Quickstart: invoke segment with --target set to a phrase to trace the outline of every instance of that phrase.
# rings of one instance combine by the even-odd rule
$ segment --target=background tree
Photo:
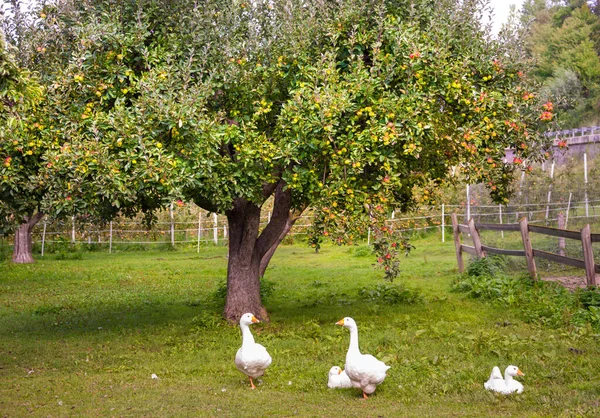
[[[530,72],[535,80],[543,84],[542,96],[556,98],[556,107],[560,109],[559,120],[565,128],[598,124],[598,111],[600,104],[600,18],[593,13],[588,2],[582,0],[549,2],[530,0],[525,2],[522,11],[522,20],[528,30],[527,49],[536,62]]]
[[[0,33],[0,213],[0,231],[8,232],[16,229],[14,244],[13,261],[20,263],[33,261],[31,254],[31,230],[43,216],[40,210],[40,203],[43,198],[43,180],[38,174],[43,163],[41,156],[44,148],[38,133],[44,127],[37,122],[36,113],[43,97],[43,89],[36,78],[29,71],[18,66],[14,57],[15,52],[5,42],[4,36]]]
[[[118,214],[133,215],[141,211],[145,213],[150,224],[153,211],[171,202],[177,189],[163,173],[174,167],[173,158],[162,149],[159,139],[134,124],[138,118],[129,115],[139,73],[145,70],[142,54],[131,50],[144,43],[140,33],[141,24],[122,31],[122,15],[112,15],[100,24],[94,18],[96,9],[88,4],[60,2],[50,5],[44,5],[33,14],[11,13],[4,17],[3,28],[11,37],[14,52],[12,58],[4,60],[6,80],[3,96],[9,104],[1,127],[3,136],[0,151],[4,155],[0,188],[2,199],[2,227],[5,234],[16,231],[13,262],[32,263],[31,229],[46,215],[54,219],[82,213],[99,221],[107,221]],[[26,83],[37,94],[14,99]],[[19,71],[14,56],[29,69]],[[3,47],[3,56],[7,56],[7,50]]]
[[[55,113],[61,124],[47,135],[58,138],[59,145],[44,155],[61,182],[52,191],[54,201],[81,201],[89,207],[153,210],[178,193],[207,210],[225,214],[229,224],[229,257],[225,316],[233,321],[249,310],[266,320],[268,316],[260,298],[260,279],[276,249],[300,215],[310,206],[314,219],[314,245],[325,235],[340,244],[352,242],[372,227],[378,235],[379,258],[392,279],[397,266],[390,261],[404,243],[392,239],[382,222],[391,209],[407,208],[416,203],[433,202],[436,186],[451,179],[451,167],[458,167],[470,182],[484,182],[497,202],[507,201],[513,172],[540,158],[547,144],[539,132],[540,126],[554,119],[550,102],[541,107],[522,72],[523,64],[511,45],[492,40],[480,25],[481,2],[443,1],[254,1],[162,2],[149,0],[132,2],[67,2],[44,13],[65,29],[39,28],[41,38],[51,42],[46,33],[70,33],[70,53],[54,56],[67,57],[48,74],[50,90],[60,105]],[[261,208],[272,199],[272,220],[261,230],[259,226]],[[504,162],[505,147],[516,148],[515,160]]]

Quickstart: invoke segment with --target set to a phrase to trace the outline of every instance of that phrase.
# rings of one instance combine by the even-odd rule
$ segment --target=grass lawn
[[[248,379],[235,369],[233,358],[241,343],[240,328],[227,325],[220,317],[222,302],[217,298],[226,274],[226,249],[218,247],[168,252],[83,253],[80,259],[64,259],[51,255],[38,259],[34,265],[0,264],[0,417],[254,417],[277,416],[326,417],[461,417],[506,416],[543,417],[600,416],[600,338],[591,328],[575,329],[551,328],[525,322],[520,307],[482,302],[448,290],[457,273],[453,244],[433,236],[413,241],[416,248],[403,262],[403,271],[397,283],[417,291],[408,293],[408,302],[390,303],[393,288],[383,283],[381,271],[373,270],[373,259],[361,247],[326,247],[318,254],[302,245],[280,247],[266,273],[266,303],[272,322],[253,325],[254,338],[268,349],[274,361],[256,390],[251,390]],[[347,330],[333,324],[344,316],[352,316],[358,324],[361,351],[375,355],[392,366],[386,379],[369,400],[362,400],[358,389],[327,389],[327,373],[332,365],[343,366],[350,336]],[[495,364],[503,370],[511,363],[525,371],[523,395],[500,396],[484,391],[483,384]]]

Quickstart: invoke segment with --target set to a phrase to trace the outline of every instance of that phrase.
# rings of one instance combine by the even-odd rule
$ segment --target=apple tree
[[[205,209],[227,215],[229,226],[229,258],[225,316],[232,321],[248,310],[265,319],[268,315],[260,300],[260,278],[278,245],[292,227],[298,215],[310,207],[314,218],[314,237],[326,236],[341,244],[351,242],[373,227],[381,237],[391,234],[382,221],[392,208],[413,206],[417,189],[427,204],[440,184],[450,179],[451,167],[458,167],[471,182],[484,182],[497,202],[506,202],[514,172],[541,158],[548,142],[539,132],[553,118],[551,102],[541,106],[524,73],[524,64],[510,45],[491,39],[479,22],[480,3],[455,1],[369,1],[332,2],[256,1],[207,2],[187,10],[178,29],[174,29],[169,46],[174,61],[165,63],[165,78],[148,79],[143,108],[158,133],[189,177],[182,186],[183,195]],[[393,256],[408,245],[386,238],[377,247],[380,261],[393,279]],[[261,230],[259,226],[261,207],[271,198],[274,208],[269,224]],[[514,161],[504,161],[505,148],[516,149]]]
[[[43,180],[38,175],[43,163],[41,156],[45,147],[41,141],[40,132],[44,127],[37,121],[36,114],[43,99],[44,90],[39,81],[32,73],[18,65],[15,58],[16,51],[6,44],[3,34],[0,34],[0,231],[4,233],[16,232],[14,242],[13,261],[19,263],[32,262],[31,247],[31,230],[43,216],[39,207],[44,195]]]
[[[0,156],[4,159],[0,174],[1,224],[5,233],[16,232],[13,261],[20,263],[33,262],[31,247],[31,229],[46,215],[53,219],[80,214],[88,215],[99,221],[107,221],[118,214],[131,215],[144,212],[151,224],[153,211],[169,203],[178,189],[165,173],[175,168],[174,159],[161,146],[160,139],[137,124],[136,110],[131,104],[137,94],[136,87],[139,77],[147,68],[144,60],[149,58],[139,50],[144,47],[143,37],[150,32],[141,24],[123,30],[119,16],[111,15],[99,23],[95,18],[97,12],[110,8],[111,3],[77,2],[64,1],[43,5],[32,15],[14,13],[12,25],[5,21],[3,26],[12,36],[13,45],[2,49],[5,80],[2,96],[5,103],[1,128]],[[7,48],[11,48],[13,58],[18,56],[22,69],[9,57]]]

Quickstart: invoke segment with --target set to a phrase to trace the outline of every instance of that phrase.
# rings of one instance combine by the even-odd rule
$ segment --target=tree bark
[[[229,226],[229,253],[227,277],[227,292],[224,313],[225,318],[232,322],[236,322],[244,313],[251,312],[262,320],[268,320],[267,310],[263,307],[260,295],[260,280],[259,276],[260,260],[256,255],[256,244],[260,219],[260,207],[248,201],[238,198],[234,203],[234,208],[226,213]]]
[[[15,233],[12,261],[18,264],[25,264],[34,262],[32,251],[32,242],[31,233],[34,226],[42,219],[44,215],[38,212],[32,216],[25,218],[25,222],[21,224]]]
[[[273,212],[269,223],[259,235],[260,217],[261,210],[259,206],[244,199],[238,199],[234,200],[232,209],[226,212],[229,226],[229,254],[227,278],[227,293],[224,311],[225,318],[235,324],[244,313],[250,312],[264,321],[269,321],[268,314],[262,303],[260,292],[260,279],[277,247],[291,228],[296,219],[292,215],[291,209],[292,203],[290,191],[284,191],[284,184],[280,181],[275,190]]]

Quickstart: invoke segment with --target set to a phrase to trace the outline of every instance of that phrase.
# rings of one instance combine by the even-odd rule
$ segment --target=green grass
[[[0,415],[10,417],[32,416],[139,417],[217,417],[300,416],[305,417],[518,416],[533,417],[594,416],[600,406],[600,351],[597,334],[590,328],[556,328],[525,322],[522,308],[467,298],[464,294],[449,292],[457,274],[453,243],[441,244],[437,236],[413,241],[416,248],[403,262],[403,272],[393,287],[382,282],[381,271],[373,270],[373,260],[362,248],[326,247],[318,254],[301,245],[280,247],[265,275],[271,290],[264,299],[272,321],[252,326],[256,341],[266,346],[274,360],[256,391],[250,390],[248,380],[234,367],[233,358],[241,342],[239,328],[227,325],[220,317],[223,302],[216,298],[226,274],[226,248],[205,247],[200,254],[190,251],[162,252],[82,253],[81,258],[39,258],[34,265],[0,264]],[[332,365],[343,365],[348,344],[348,331],[333,324],[344,316],[351,316],[358,322],[361,350],[385,360],[392,366],[384,383],[369,400],[363,401],[356,389],[328,390],[326,374]],[[483,384],[495,364],[503,368],[512,363],[524,370],[525,392],[519,396],[500,396],[484,391]]]

